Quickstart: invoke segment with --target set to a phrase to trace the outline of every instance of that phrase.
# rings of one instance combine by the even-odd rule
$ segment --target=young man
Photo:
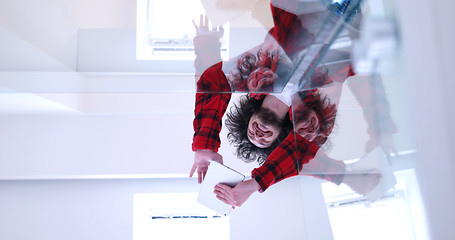
[[[247,53],[236,62],[237,71],[231,71],[227,77],[224,73],[222,63],[216,64],[205,71],[198,83],[198,93],[196,97],[195,119],[194,124],[195,134],[193,140],[193,149],[195,153],[195,159],[190,175],[197,171],[200,183],[208,167],[209,160],[222,161],[222,156],[216,153],[220,145],[219,134],[221,127],[221,119],[224,114],[229,101],[231,91],[244,91],[253,90],[249,87],[262,86],[254,83],[255,77],[262,74],[254,74],[255,70],[263,68],[274,69],[275,74],[281,63],[286,63],[286,55],[290,60],[300,52],[293,49],[305,48],[312,40],[309,33],[304,31],[305,41],[296,41],[286,42],[286,36],[301,21],[296,21],[296,16],[280,9],[272,7],[274,13],[276,25],[270,32],[273,39],[279,43],[285,41],[277,46],[278,54],[256,54]],[[311,128],[323,126],[311,120],[295,131],[291,131],[278,147],[272,146],[281,133],[283,126],[274,127],[270,124],[265,124],[259,115],[271,115],[260,111],[248,120],[248,131],[244,130],[249,141],[261,149],[271,147],[272,151],[264,155],[268,156],[263,165],[252,172],[253,179],[244,182],[233,188],[223,185],[217,186],[215,190],[219,198],[228,204],[240,206],[255,191],[264,191],[271,185],[285,178],[298,175],[303,165],[309,162],[317,153],[321,144],[325,141],[327,135],[319,138]],[[289,112],[289,104],[287,105],[275,95],[254,95],[252,98],[262,99],[260,106],[277,114],[276,119],[282,119]],[[330,72],[319,71],[325,75],[329,75],[327,79],[331,80],[339,78],[341,82],[349,75],[349,68],[340,68]],[[267,83],[274,82],[277,78],[272,74],[263,74],[264,78],[259,78],[260,82]],[[310,119],[321,119],[313,113],[309,113]],[[264,44],[266,50],[270,49],[271,42]],[[318,81],[323,85],[330,82],[324,81]],[[344,172],[344,164],[340,163],[340,167]],[[260,57],[264,55],[271,57],[265,58]],[[285,25],[282,29],[276,27]],[[265,48],[259,48],[258,53]],[[333,182],[340,182],[339,178]],[[297,39],[291,37],[291,41]],[[296,135],[302,129],[306,129]],[[343,175],[337,174],[338,178]],[[263,89],[252,89],[257,91]]]
[[[308,175],[324,179],[338,185],[343,182],[359,194],[364,194],[373,188],[379,181],[380,175],[373,170],[367,175],[362,176],[354,173],[346,174],[344,162],[331,159],[319,150],[325,143],[334,126],[337,113],[337,105],[341,92],[342,86],[332,86],[330,90],[334,90],[329,99],[323,89],[304,91],[294,95],[290,112],[294,123],[294,127],[285,140],[269,154],[264,154],[261,148],[254,148],[254,141],[247,141],[250,137],[246,127],[237,127],[242,125],[247,126],[248,117],[240,116],[246,112],[244,108],[248,105],[242,100],[228,116],[227,125],[229,129],[228,137],[237,149],[237,155],[246,162],[258,160],[261,164],[260,168],[253,169],[252,174],[253,181],[249,184],[240,184],[234,188],[221,184],[216,187],[216,193],[222,201],[232,205],[240,206],[255,190],[264,191],[272,185],[286,178],[298,175]],[[390,138],[397,129],[389,114],[389,108],[380,81],[372,88],[372,79],[355,80],[359,83],[351,88],[357,98],[365,98],[359,102],[364,108],[365,118],[369,126],[369,134],[372,141],[382,138]],[[387,151],[394,150],[393,141],[389,141],[386,146],[380,146]],[[372,102],[364,100],[369,99],[375,94],[377,106],[371,106]],[[381,121],[376,123],[378,116]]]
[[[222,161],[222,157],[216,153],[220,145],[219,134],[221,127],[221,119],[225,112],[231,96],[231,92],[270,92],[270,88],[277,92],[281,90],[289,77],[294,65],[293,59],[299,59],[299,54],[313,44],[319,44],[324,41],[315,37],[322,25],[332,25],[336,23],[337,16],[329,11],[315,12],[302,15],[301,19],[296,15],[271,5],[275,25],[269,32],[263,44],[247,52],[238,58],[226,63],[220,62],[206,69],[197,82],[197,88],[194,127],[195,132],[192,147],[195,152],[195,160],[190,175],[197,171],[198,175],[198,181],[201,182],[207,168],[209,159]],[[200,65],[206,63],[203,59],[218,59],[206,51],[216,48],[216,44],[210,44],[208,48],[202,47],[196,36],[195,41],[196,57],[195,64],[197,77],[205,67]],[[273,99],[269,95],[267,99]]]

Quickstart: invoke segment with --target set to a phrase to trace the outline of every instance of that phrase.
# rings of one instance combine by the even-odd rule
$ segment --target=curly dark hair
[[[254,89],[248,89],[247,83],[249,78],[252,73],[259,69],[267,69],[271,71],[271,72],[275,72],[277,67],[278,62],[278,58],[274,52],[267,50],[261,49],[255,54],[247,52],[243,54],[237,59],[235,66],[229,73],[227,77],[229,83],[232,89],[238,92],[248,92]],[[255,90],[265,91],[266,92],[272,90],[270,89],[273,85],[273,80],[268,85],[263,88]]]
[[[231,107],[231,111],[227,113],[226,126],[229,132],[227,137],[230,142],[236,149],[236,153],[237,157],[248,163],[256,161],[262,165],[272,151],[286,138],[293,128],[292,122],[287,114],[281,125],[281,133],[269,148],[259,148],[249,141],[247,134],[248,123],[252,115],[260,109],[263,101],[264,97],[259,99],[253,98],[248,95],[244,95],[240,99],[239,103]],[[295,108],[293,118],[295,122],[304,121],[309,115],[309,109],[314,110],[318,118],[320,124],[317,136],[312,142],[325,150],[329,150],[332,142],[328,141],[328,137],[335,127],[335,121],[337,113],[336,105],[331,103],[329,98],[322,96],[316,89],[311,91],[301,92],[298,94],[304,104],[299,108]]]
[[[260,148],[251,143],[247,135],[247,130],[249,121],[252,115],[261,107],[264,97],[259,99],[253,98],[248,95],[244,95],[240,99],[239,103],[231,107],[231,111],[227,113],[226,126],[228,128],[229,132],[227,137],[230,142],[236,149],[236,155],[245,162],[248,163],[256,161],[261,164],[266,160],[268,156],[287,136],[293,128],[293,126],[288,114],[286,116],[281,125],[281,132],[276,140],[272,144],[269,148]]]
[[[330,99],[325,96],[323,96],[316,90],[308,90],[310,91],[299,92],[298,95],[303,103],[302,107],[294,107],[293,119],[297,124],[297,122],[306,121],[309,115],[310,109],[314,111],[318,117],[319,125],[317,136],[313,142],[320,147],[326,143],[327,148],[330,148],[330,142],[326,142],[329,136],[333,130],[335,126],[335,122],[337,114],[337,109],[335,104],[331,103]]]

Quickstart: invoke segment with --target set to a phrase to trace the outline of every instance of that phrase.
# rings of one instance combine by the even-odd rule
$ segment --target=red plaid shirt
[[[298,134],[294,134],[292,130],[287,138],[269,155],[267,159],[261,167],[257,168],[252,171],[252,177],[257,181],[261,188],[260,191],[265,191],[270,186],[286,178],[298,175],[303,165],[309,162],[316,154],[319,148],[316,144],[310,142]]]
[[[195,118],[193,124],[195,133],[193,139],[192,150],[207,149],[217,152],[221,144],[219,135],[222,125],[222,119],[231,98],[231,89],[228,83],[226,76],[222,70],[222,62],[216,64],[204,71],[197,84],[198,93],[196,95]],[[269,156],[262,166],[252,171],[252,177],[261,185],[261,191],[265,191],[270,186],[286,178],[298,175],[304,165],[314,158],[319,148],[316,144],[310,142],[292,131],[288,136]],[[295,15],[279,9],[272,7],[272,11],[275,25],[269,32],[283,47],[287,53],[291,54],[298,47],[303,47],[305,46],[292,45],[297,42],[293,37],[297,32],[300,23]],[[303,174],[318,177],[339,184],[344,176],[341,174],[330,174],[330,172],[339,173],[344,171],[344,163],[340,161],[320,161],[315,158],[315,162],[307,166]],[[333,82],[342,82],[353,73],[349,65],[337,69],[328,76],[330,76],[325,83],[316,83],[320,86]],[[254,94],[257,99],[266,95],[260,94]],[[289,39],[295,40],[289,45]],[[328,175],[323,173],[328,171]]]
[[[282,9],[275,7],[271,4],[271,9],[273,18],[274,26],[270,31],[269,29],[269,35],[273,36],[275,39],[282,47],[286,54],[292,58],[294,54],[299,52],[310,45],[314,39],[314,35],[308,32],[302,25],[297,15],[288,12]]]
[[[222,64],[221,62],[211,67],[204,72],[197,83],[197,89],[195,107],[195,118],[193,122],[194,133],[192,146],[192,150],[195,151],[201,149],[211,150],[217,152],[221,143],[219,135],[222,125],[222,118],[230,101],[231,95],[231,90],[225,75],[221,69]]]
[[[194,133],[192,147],[193,151],[200,149],[207,149],[217,152],[221,144],[219,135],[222,125],[221,120],[229,103],[231,95],[231,89],[228,83],[226,76],[222,70],[222,61],[208,68],[207,65],[215,59],[221,59],[220,57],[218,40],[204,36],[198,36],[194,39],[196,55],[195,65],[197,78],[201,70],[205,70],[197,82],[197,87],[195,113],[195,118],[193,122]],[[277,41],[282,46],[293,45],[286,41],[288,39],[293,39],[300,33],[302,29],[296,15],[290,13],[272,6],[272,12],[275,25],[269,32]],[[204,45],[211,46],[208,48],[203,48]],[[286,48],[292,53],[291,47]],[[300,26],[300,32],[296,28]]]
[[[210,90],[214,93],[197,93],[196,97],[195,118],[193,123],[195,132],[192,147],[193,151],[200,149],[208,149],[217,152],[221,142],[219,135],[222,125],[222,119],[230,100],[231,95],[229,85],[225,76],[221,69],[222,63],[218,63],[204,72],[198,83],[198,89]],[[265,191],[269,186],[286,178],[298,175],[304,165],[313,159],[319,148],[316,144],[310,142],[292,131],[288,136],[270,155],[262,166],[252,171],[252,177],[261,185],[261,191]],[[340,185],[343,175],[339,173],[344,171],[344,164],[340,161],[319,161],[317,160],[306,168],[302,174],[317,177]],[[256,94],[252,97],[260,98],[266,96],[263,94]],[[331,174],[326,172],[334,172],[337,174]]]
[[[195,118],[193,124],[195,134],[194,134],[192,147],[193,151],[201,149],[207,149],[217,152],[221,144],[219,135],[222,125],[222,119],[231,98],[231,89],[228,83],[226,76],[222,70],[222,61],[205,70],[198,81],[197,86],[195,113]],[[294,135],[292,131],[287,138],[271,154],[262,166],[253,170],[252,175],[261,186],[263,191],[273,184],[286,178],[297,175],[304,164],[308,163],[315,155],[318,150],[318,146],[309,142],[299,135]],[[272,6],[272,10],[275,26],[269,32],[284,49],[287,54],[292,54],[299,48],[306,47],[295,43],[305,41],[299,41],[299,37],[302,30],[300,23],[295,15]],[[205,69],[201,65],[203,56],[203,52],[197,50],[198,61],[194,61],[196,69]],[[319,174],[314,176],[338,183],[340,181],[332,175],[323,176]],[[329,167],[324,165],[313,164],[312,171],[321,172]],[[255,94],[255,97],[264,97],[264,94]],[[344,165],[337,164],[340,169],[344,170]],[[209,59],[218,59],[212,55]],[[213,52],[204,54],[213,54]]]
[[[305,169],[304,165],[314,158],[319,149],[319,145],[315,142],[311,142],[301,136],[292,130],[287,137],[268,157],[262,166],[252,171],[252,176],[258,183],[261,187],[260,191],[264,191],[270,186],[284,179],[301,174],[317,177],[332,182],[340,185],[345,167],[343,161],[329,160],[322,161],[318,159]],[[335,74],[330,74],[329,78],[325,78],[324,82],[316,83],[321,86],[335,82],[343,82],[348,77],[354,75],[349,64],[342,68],[337,68]],[[332,129],[328,129],[327,136],[330,134]],[[292,110],[289,111],[290,115],[292,115]],[[308,90],[309,93],[315,90]]]

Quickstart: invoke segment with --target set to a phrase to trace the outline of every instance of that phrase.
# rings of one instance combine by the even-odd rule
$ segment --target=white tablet
[[[202,182],[197,201],[207,207],[225,216],[228,215],[232,207],[231,205],[226,204],[217,198],[214,192],[214,188],[217,184],[222,183],[227,185],[233,187],[245,179],[244,175],[226,166],[215,161],[211,161],[209,166],[205,177],[203,182]]]

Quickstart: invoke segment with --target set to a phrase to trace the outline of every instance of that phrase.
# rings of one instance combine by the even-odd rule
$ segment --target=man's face
[[[273,71],[267,68],[261,67],[252,72],[249,76],[247,80],[247,86],[248,90],[253,92],[270,91],[272,88],[273,84],[278,77]]]
[[[267,148],[271,146],[281,133],[281,127],[283,120],[278,118],[276,114],[268,109],[260,107],[251,117],[248,125],[247,132],[247,136],[251,143],[260,148]]]
[[[314,110],[308,110],[308,115],[303,119],[305,120],[300,120],[295,124],[296,132],[300,135],[306,139],[311,142],[312,141],[317,137],[319,129],[319,121],[317,115]]]

